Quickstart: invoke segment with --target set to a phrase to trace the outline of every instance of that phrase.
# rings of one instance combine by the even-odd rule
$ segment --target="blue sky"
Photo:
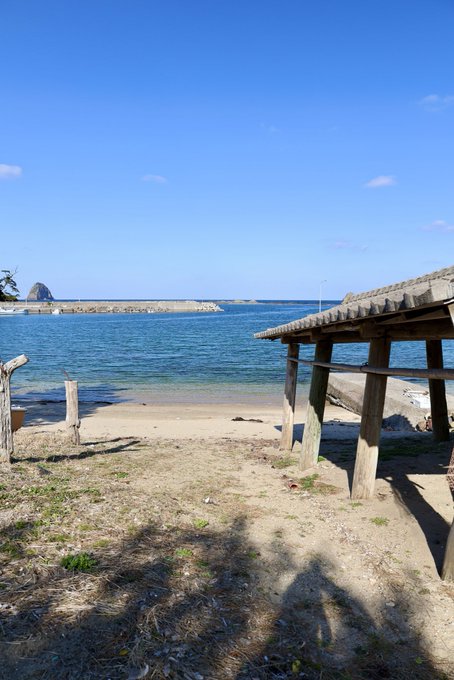
[[[37,279],[49,285],[55,297],[224,298],[317,298],[321,279],[324,297],[334,299],[453,264],[454,218],[454,6],[451,0],[385,0],[379,3],[354,0],[245,0],[241,2],[218,0],[54,0],[17,0],[1,4],[0,135],[0,194],[1,268],[18,268],[17,279],[23,295]]]

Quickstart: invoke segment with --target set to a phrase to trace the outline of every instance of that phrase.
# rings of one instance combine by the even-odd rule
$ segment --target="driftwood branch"
[[[12,373],[18,368],[25,364],[30,360],[25,355],[21,355],[4,364],[0,362],[0,462],[10,463],[13,450],[13,440],[11,414],[11,402],[10,381]]]
[[[9,375],[10,375],[18,368],[26,364],[29,360],[26,355],[22,354],[6,363],[7,364],[0,364],[1,370]]]

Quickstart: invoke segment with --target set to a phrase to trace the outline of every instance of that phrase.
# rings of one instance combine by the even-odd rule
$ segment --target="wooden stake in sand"
[[[78,411],[78,382],[73,380],[65,380],[66,402],[66,424],[68,432],[70,433],[74,444],[79,445],[80,443],[80,434],[79,430],[80,426],[80,421]]]
[[[4,364],[0,362],[0,462],[10,463],[13,450],[13,440],[11,416],[11,404],[10,381],[12,374],[15,370],[29,361],[28,357],[21,355]]]

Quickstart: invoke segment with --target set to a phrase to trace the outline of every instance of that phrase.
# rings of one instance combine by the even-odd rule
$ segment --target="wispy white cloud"
[[[20,177],[22,174],[22,169],[19,165],[0,164],[0,179],[14,179]]]
[[[145,182],[150,182],[158,184],[164,184],[168,181],[166,177],[160,175],[152,174],[146,174],[140,179]]]
[[[363,252],[367,250],[368,246],[366,245],[359,245],[347,240],[340,239],[328,242],[328,247],[333,250],[351,250]]]
[[[261,123],[261,129],[268,134],[272,135],[280,132],[280,129],[274,125],[267,124],[263,123]]]
[[[379,175],[365,183],[364,187],[373,189],[386,187],[391,186],[396,184],[396,178],[391,175]]]
[[[421,107],[430,112],[435,112],[443,110],[453,105],[454,105],[454,95],[449,95],[441,96],[437,94],[431,94],[421,99],[419,103]]]
[[[431,223],[422,227],[422,231],[435,232],[442,232],[440,233],[454,232],[454,224],[450,224],[444,220],[436,220]]]

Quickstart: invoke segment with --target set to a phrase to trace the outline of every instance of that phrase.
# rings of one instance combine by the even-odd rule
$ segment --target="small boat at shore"
[[[5,315],[9,316],[14,315],[26,315],[29,313],[27,308],[18,308],[12,307],[10,308],[0,308],[0,315]]]

